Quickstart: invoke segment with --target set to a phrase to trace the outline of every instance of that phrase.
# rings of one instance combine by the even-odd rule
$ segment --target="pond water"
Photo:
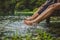
[[[29,25],[24,24],[24,18],[26,17],[30,17],[28,16],[0,16],[0,37],[9,36],[10,36],[10,37],[14,35],[19,35],[17,36],[22,35],[23,36],[28,32],[34,32],[35,29],[41,29],[45,31],[46,31],[50,30],[51,28],[51,30],[56,28],[50,27],[46,27],[46,23],[45,20],[38,24],[31,26],[27,26]],[[53,32],[55,32],[54,30]],[[51,31],[49,31],[49,32],[50,32]],[[59,32],[60,32],[60,31],[59,30]]]

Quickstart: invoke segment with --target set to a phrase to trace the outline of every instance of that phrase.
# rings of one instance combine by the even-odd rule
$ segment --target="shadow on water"
[[[49,32],[52,34],[58,36],[60,36],[60,22],[52,22],[50,23]]]
[[[49,31],[47,31],[53,35],[53,36],[60,37],[60,17],[59,16],[57,17],[51,17],[49,27],[48,25]]]

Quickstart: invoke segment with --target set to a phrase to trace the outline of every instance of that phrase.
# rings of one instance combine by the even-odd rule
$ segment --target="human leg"
[[[49,5],[51,4],[47,3],[47,1],[42,5],[41,5],[35,13],[30,17],[26,18],[26,20],[32,20],[39,16],[48,6]]]
[[[30,17],[29,17],[24,20],[32,20],[39,16],[38,10],[39,11],[44,7],[40,6],[42,7],[39,7],[37,11]]]
[[[48,4],[43,7],[40,7],[32,16],[26,19],[27,20],[32,20],[38,17],[48,6]]]
[[[52,12],[58,8],[59,6],[60,8],[60,4],[55,4],[57,5],[54,4],[50,6],[42,13],[35,19],[31,21],[26,21],[25,19],[25,23],[28,25],[33,25],[31,24],[36,23],[40,22],[45,19],[52,14]]]
[[[44,17],[45,17],[46,13],[44,13],[48,11],[48,10],[43,13],[45,14],[42,13],[35,19],[31,21],[25,21],[27,20],[23,21],[28,25],[33,25],[33,23],[36,23],[41,22]],[[49,10],[51,10],[50,8]]]

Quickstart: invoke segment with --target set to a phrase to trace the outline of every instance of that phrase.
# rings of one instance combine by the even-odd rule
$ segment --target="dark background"
[[[36,10],[37,10],[38,7],[42,5],[40,4],[42,4],[46,1],[44,0],[0,0],[0,16],[4,15],[2,16],[9,15],[14,15],[15,10],[16,11],[23,12],[31,12],[32,10],[32,12]]]

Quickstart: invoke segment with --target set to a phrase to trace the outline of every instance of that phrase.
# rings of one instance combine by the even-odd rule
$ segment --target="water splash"
[[[28,29],[29,31],[34,32],[38,28],[38,29],[46,29],[43,27],[44,25],[42,26],[40,24],[32,25],[32,26],[28,26],[28,25],[24,24],[24,20],[18,19],[18,17],[14,17],[12,18],[11,16],[10,19],[2,21],[2,25],[4,25],[4,31],[3,32],[4,32],[4,35],[13,36],[15,34],[15,35],[25,35],[28,32]],[[14,18],[14,20],[9,20]],[[14,21],[15,19],[18,19],[18,20]],[[22,18],[22,17],[21,17]],[[14,21],[14,22],[13,21]]]

